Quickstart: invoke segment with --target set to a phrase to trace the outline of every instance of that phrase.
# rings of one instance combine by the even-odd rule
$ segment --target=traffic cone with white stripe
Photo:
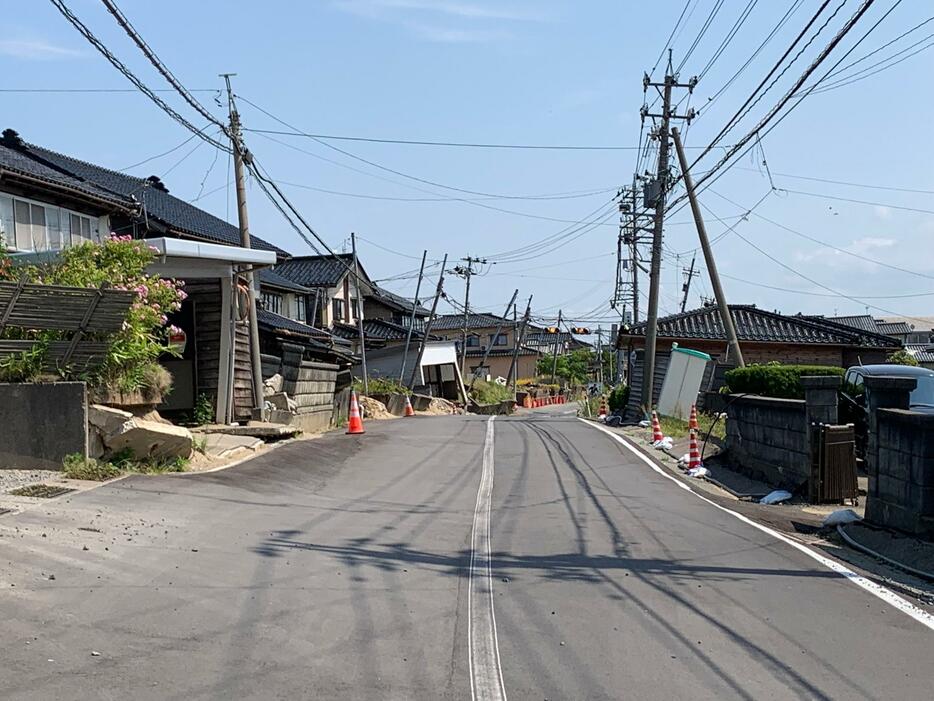
[[[601,402],[598,415],[598,418],[602,420],[606,419],[607,413],[607,409],[605,397],[601,397]]]
[[[352,390],[350,398],[349,417],[347,434],[361,434],[365,433],[359,405],[357,398],[356,392]]]
[[[415,413],[410,400],[410,398],[407,394],[405,397],[405,406],[404,417],[414,417]]]
[[[661,429],[660,424],[657,413],[654,409],[652,412],[652,429],[653,433],[652,438],[652,443],[654,444],[665,439]]]
[[[697,430],[691,427],[690,432],[689,454],[688,469],[689,470],[702,467],[701,457],[697,442]]]
[[[692,404],[689,421],[689,429],[692,429],[696,431],[699,430],[699,425],[697,417],[697,413],[696,404]]]

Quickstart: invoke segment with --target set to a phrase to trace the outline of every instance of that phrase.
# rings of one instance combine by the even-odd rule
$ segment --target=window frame
[[[279,293],[268,291],[261,291],[261,302],[264,309],[281,316],[282,314],[283,295]]]
[[[100,217],[84,214],[74,210],[26,197],[0,192],[0,232],[10,250],[20,252],[37,252],[61,250],[78,242],[93,241],[100,238]],[[73,234],[77,227],[78,233]]]

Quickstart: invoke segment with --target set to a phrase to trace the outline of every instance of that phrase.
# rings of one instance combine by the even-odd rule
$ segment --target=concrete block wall
[[[880,408],[876,410],[874,443],[875,450],[870,467],[870,479],[866,510],[866,520],[877,525],[897,529],[934,541],[934,415],[923,414],[903,409]]]
[[[3,428],[3,438],[0,442],[0,469],[29,469],[62,470],[65,456],[72,454],[88,456],[87,388],[84,382],[31,383],[0,384],[0,424]]]
[[[805,401],[756,396],[735,397],[727,407],[726,444],[730,461],[735,468],[753,477],[794,491],[808,480],[810,472],[810,452]]]

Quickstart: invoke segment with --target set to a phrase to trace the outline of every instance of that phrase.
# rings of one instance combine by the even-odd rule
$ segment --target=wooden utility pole
[[[553,355],[552,384],[556,384],[556,373],[558,353],[559,339],[561,332],[562,314],[562,310],[559,309],[559,312],[557,322],[557,332],[554,346]]]
[[[516,334],[514,341],[513,355],[507,379],[514,393],[515,392],[518,370],[518,354],[523,341],[530,316],[532,297],[530,294],[523,318],[521,326]]]
[[[661,114],[650,114],[647,108],[643,108],[642,115],[662,119],[658,133],[659,141],[659,154],[654,199],[655,215],[653,231],[649,297],[647,317],[643,383],[641,399],[644,412],[648,413],[653,405],[654,376],[657,336],[658,303],[661,281],[660,277],[662,253],[663,230],[669,172],[669,151],[670,119],[675,118],[690,120],[693,116],[693,111],[679,118],[671,108],[671,90],[676,87],[684,87],[692,90],[697,80],[692,78],[688,84],[679,83],[671,68],[670,49],[668,66],[663,84],[653,83],[647,75],[644,79],[646,89],[650,86],[662,88],[663,108]]]
[[[445,271],[448,256],[446,253],[443,259],[434,297],[428,319],[424,331],[422,341],[420,345],[415,365],[412,370],[409,383],[409,387],[414,390],[415,386],[415,379],[420,369],[421,363],[435,317],[437,306],[443,290],[443,286]]]
[[[462,379],[466,372],[467,336],[468,336],[469,314],[469,300],[471,279],[475,272],[472,266],[474,263],[485,264],[487,260],[468,256],[460,259],[467,263],[466,267],[461,265],[455,267],[453,271],[454,274],[465,279],[465,294],[462,335],[461,370]]]
[[[498,325],[495,334],[491,339],[486,348],[479,367],[479,372],[481,372],[488,358],[494,342],[502,332],[506,315],[508,314],[509,309],[514,303],[518,294],[518,289],[516,289],[513,294],[506,308],[503,319]],[[471,379],[469,388],[472,389],[473,385],[478,373],[475,372],[471,374]]]
[[[425,264],[427,255],[427,248],[423,252],[415,294],[415,298],[413,303],[403,356],[402,364],[400,369],[399,378],[400,385],[403,381],[409,348],[414,328],[417,308],[419,305],[419,299],[420,289],[423,277]]]
[[[359,348],[361,356],[361,367],[363,382],[364,395],[368,395],[368,378],[364,329],[363,318],[363,290],[361,286],[361,280],[359,264],[357,256],[356,241],[355,233],[351,232],[352,255],[353,259],[354,282],[356,289],[356,310],[359,344]]]
[[[639,225],[636,207],[636,186],[637,182],[634,176],[633,182],[631,207],[632,223],[630,246],[630,263],[632,271],[632,320],[633,324],[638,323],[639,319],[639,273],[638,240]]]
[[[228,101],[231,139],[233,154],[238,210],[238,219],[242,248],[251,249],[251,241],[246,196],[244,165],[244,158],[250,161],[251,157],[243,145],[240,120],[233,97],[230,79],[235,73],[220,74],[225,79]],[[248,330],[250,347],[252,387],[253,391],[253,419],[261,420],[264,401],[262,372],[253,269],[248,269],[242,274],[250,290],[247,296],[248,316]],[[231,353],[235,355],[235,347],[231,347]],[[230,381],[232,385],[235,377],[231,376]],[[232,417],[232,407],[228,407]],[[234,332],[234,345],[237,336]]]
[[[692,259],[690,268],[682,271],[686,275],[686,279],[682,286],[683,296],[680,308],[681,313],[685,313],[686,306],[688,299],[692,278],[699,274],[699,271],[695,272],[694,268],[696,260],[696,252]]]
[[[697,200],[693,182],[678,130],[674,129],[672,133],[681,167],[684,183],[689,199],[706,265],[719,309],[721,319],[727,338],[729,346],[729,354],[739,367],[744,367],[744,363],[732,316],[723,290],[710,244]]]

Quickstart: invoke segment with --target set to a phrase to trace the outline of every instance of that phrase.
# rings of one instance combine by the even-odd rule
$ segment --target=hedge
[[[627,405],[630,392],[630,388],[624,384],[620,384],[613,388],[608,397],[608,403],[610,411],[615,412],[621,411]]]
[[[804,391],[800,381],[802,376],[844,376],[845,369],[838,367],[811,365],[788,365],[771,364],[767,365],[752,365],[728,371],[724,377],[731,393],[746,393],[779,398],[804,399]]]

